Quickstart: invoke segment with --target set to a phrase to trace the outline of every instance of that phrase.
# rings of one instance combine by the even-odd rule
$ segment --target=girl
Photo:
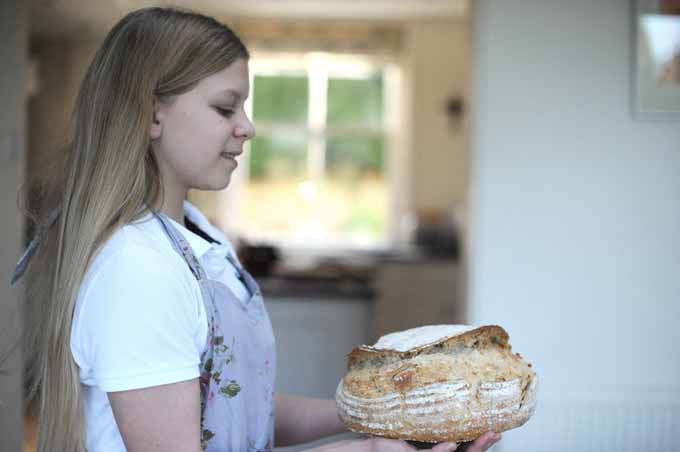
[[[28,398],[39,401],[38,450],[47,451],[133,452],[138,451],[270,451],[273,447],[300,443],[343,431],[333,401],[274,395],[275,347],[270,322],[256,283],[241,266],[228,239],[185,199],[189,189],[220,190],[227,186],[245,142],[256,133],[244,110],[244,103],[249,94],[248,51],[231,29],[209,17],[171,9],[152,8],[131,12],[112,29],[97,52],[82,83],[75,108],[73,135],[67,149],[59,195],[28,250],[18,265],[16,277],[21,276],[33,252],[38,260],[29,270],[29,301],[34,309],[27,354]],[[324,446],[334,450],[412,450],[406,442],[379,439],[360,439]],[[469,451],[483,451],[500,436],[489,432],[470,446]],[[439,452],[454,450],[455,443],[434,446]]]

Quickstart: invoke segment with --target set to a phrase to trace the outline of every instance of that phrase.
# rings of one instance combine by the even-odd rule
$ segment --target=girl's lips
[[[229,153],[225,152],[221,154],[222,157],[227,158],[235,159],[242,153]]]
[[[238,163],[236,159],[236,155],[234,154],[227,154],[223,153],[220,157],[231,162],[235,165],[238,166]]]

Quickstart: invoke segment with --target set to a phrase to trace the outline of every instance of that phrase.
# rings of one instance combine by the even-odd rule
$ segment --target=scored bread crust
[[[534,412],[537,386],[537,378],[530,365],[523,361],[520,355],[512,353],[507,332],[501,326],[490,325],[478,327],[450,326],[453,333],[407,347],[399,347],[384,338],[373,346],[357,346],[348,356],[348,373],[339,383],[336,395],[339,417],[350,430],[391,438],[427,442],[457,442],[473,440],[487,431],[501,432],[524,424]],[[418,332],[422,328],[400,333]]]

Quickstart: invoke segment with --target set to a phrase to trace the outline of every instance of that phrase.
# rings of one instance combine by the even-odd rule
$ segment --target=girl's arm
[[[132,452],[149,452],[153,451],[174,452],[200,452],[200,392],[198,378],[186,381],[141,389],[107,393],[113,413],[127,451]]]
[[[278,394],[275,397],[275,435],[276,447],[283,447],[311,441],[335,434],[346,432],[347,429],[337,416],[336,401],[306,397]]]

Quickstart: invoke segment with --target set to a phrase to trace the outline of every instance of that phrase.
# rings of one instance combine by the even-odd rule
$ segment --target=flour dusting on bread
[[[372,348],[379,350],[389,349],[400,351],[406,351],[415,348],[434,343],[444,338],[451,337],[476,329],[478,327],[463,325],[429,325],[402,331],[388,334],[380,338]]]

